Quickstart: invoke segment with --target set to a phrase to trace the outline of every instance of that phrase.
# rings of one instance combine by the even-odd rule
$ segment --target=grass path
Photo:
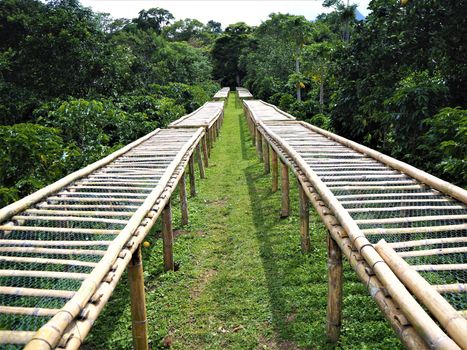
[[[153,349],[165,348],[180,349],[331,349],[325,338],[326,292],[327,288],[325,232],[317,217],[313,217],[311,228],[313,251],[307,256],[300,254],[299,230],[297,213],[298,201],[295,180],[291,179],[291,205],[294,214],[286,219],[279,219],[280,194],[270,192],[270,177],[263,174],[262,166],[256,159],[242,111],[231,94],[225,112],[225,122],[212,154],[206,180],[198,181],[198,196],[189,200],[190,224],[182,230],[178,226],[179,220],[176,200],[173,204],[176,228],[175,259],[180,265],[179,271],[172,273],[162,273],[161,242],[156,233],[147,239],[153,244],[143,250],[150,340]],[[338,349],[393,349],[402,347],[361,284],[347,265],[345,275],[343,332]],[[129,302],[126,281],[123,279],[82,349],[131,349],[131,336]]]

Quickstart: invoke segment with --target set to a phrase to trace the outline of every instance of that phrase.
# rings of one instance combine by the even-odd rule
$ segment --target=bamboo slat
[[[0,344],[25,344],[31,340],[35,333],[36,332],[30,331],[14,331],[0,330]]]
[[[58,313],[60,309],[35,308],[29,307],[25,307],[1,306],[0,304],[0,314],[16,314],[20,315],[39,316],[53,316]]]
[[[70,299],[74,296],[75,292],[71,291],[63,290],[39,289],[32,288],[16,287],[12,287],[0,286],[0,294],[5,295],[10,295],[21,296],[28,297],[26,296],[37,297],[44,297],[57,298]]]

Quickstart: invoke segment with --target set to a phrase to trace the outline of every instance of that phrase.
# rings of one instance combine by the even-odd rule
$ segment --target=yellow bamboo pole
[[[131,304],[132,326],[133,344],[134,350],[148,350],[147,322],[145,298],[144,281],[143,268],[141,252],[141,247],[139,246],[133,254],[128,266],[128,272],[130,292]]]
[[[196,148],[196,156],[201,179],[205,179],[205,171],[203,162],[202,157],[201,145],[199,143]]]
[[[290,193],[289,186],[289,177],[288,168],[286,164],[281,160],[280,165],[281,163],[281,187],[282,191],[281,204],[281,217],[285,218],[289,216],[290,214],[290,200],[289,191]]]
[[[304,191],[299,180],[297,179],[298,186],[299,200],[300,229],[301,247],[302,253],[309,253],[311,249],[310,235],[309,230],[309,207],[310,205],[309,200]]]
[[[272,160],[272,193],[277,192],[278,188],[278,160],[277,153],[276,153],[273,148],[271,151],[272,153],[271,162]]]
[[[162,216],[162,231],[163,245],[164,267],[165,271],[174,271],[173,243],[173,235],[172,222],[171,205],[170,201],[168,201],[163,211]]]
[[[186,191],[185,174],[183,173],[180,179],[179,184],[179,193],[181,212],[181,225],[184,226],[188,224],[189,217],[188,216],[188,212],[187,195]]]
[[[189,173],[190,189],[190,193],[191,197],[195,197],[196,195],[196,182],[195,175],[194,158],[192,155],[189,160]]]
[[[264,163],[264,172],[265,174],[269,174],[270,172],[270,150],[269,146],[267,142],[265,142],[263,143],[264,147],[263,153]]]
[[[335,241],[330,233],[328,231],[327,238],[328,264],[328,289],[327,312],[327,336],[330,342],[335,343],[338,341],[341,329],[342,309],[343,272],[342,257],[342,253],[339,246]]]

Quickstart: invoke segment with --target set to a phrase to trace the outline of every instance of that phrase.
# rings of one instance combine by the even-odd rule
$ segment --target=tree
[[[209,20],[207,24],[207,26],[212,33],[217,34],[221,34],[222,32],[221,22],[217,22],[213,20]]]
[[[211,52],[213,61],[213,72],[214,78],[220,80],[222,85],[232,86],[240,86],[245,73],[240,66],[239,61],[242,51],[242,50],[250,46],[252,28],[243,22],[239,22],[228,26],[225,30],[215,41]]]
[[[160,34],[165,26],[169,25],[174,18],[174,16],[167,10],[158,7],[156,8],[152,8],[148,10],[140,10],[138,18],[134,19],[133,22],[136,23],[139,29],[146,30],[153,29],[156,33]]]

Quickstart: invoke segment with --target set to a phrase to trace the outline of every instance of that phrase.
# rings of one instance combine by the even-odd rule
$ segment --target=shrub
[[[72,145],[67,145],[60,136],[59,130],[34,124],[23,123],[12,126],[0,126],[0,160],[2,164],[0,168],[0,203],[4,205],[22,196],[40,188],[61,177],[69,171],[69,167],[79,155],[79,151]]]

